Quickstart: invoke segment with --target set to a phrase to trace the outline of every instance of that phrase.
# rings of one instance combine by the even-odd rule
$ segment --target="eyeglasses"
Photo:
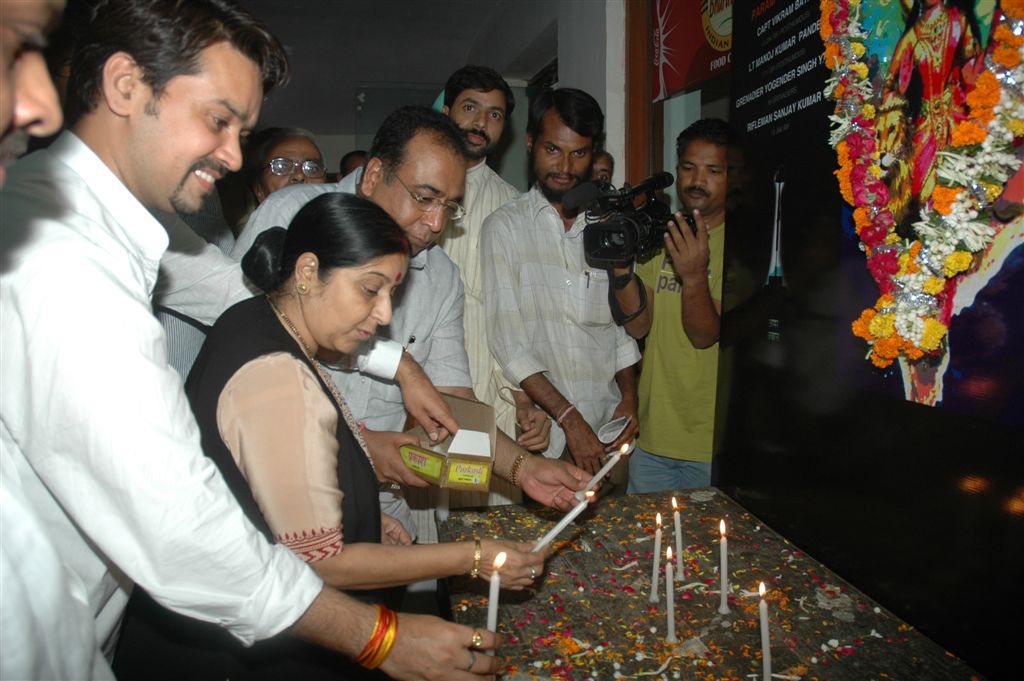
[[[449,218],[453,220],[460,220],[465,214],[465,209],[459,202],[423,195],[411,189],[396,173],[395,177],[402,186],[408,193],[416,205],[419,210],[425,213],[444,210]]]
[[[318,179],[325,176],[325,167],[320,161],[309,159],[302,161],[296,161],[290,158],[284,157],[278,157],[270,160],[265,167],[269,168],[272,174],[280,176],[288,176],[292,174],[297,166],[301,167],[302,173],[309,178]]]

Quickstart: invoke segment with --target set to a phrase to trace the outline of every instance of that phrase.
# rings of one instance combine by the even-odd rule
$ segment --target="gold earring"
[[[307,293],[308,289],[307,285],[303,283],[299,283],[301,284],[298,284],[297,289],[300,294],[304,294]]]

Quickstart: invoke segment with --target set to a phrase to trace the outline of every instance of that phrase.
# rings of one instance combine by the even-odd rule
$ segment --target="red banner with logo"
[[[653,17],[654,58],[653,101],[659,101],[690,88],[710,78],[728,72],[731,61],[732,21],[732,0],[655,0]]]

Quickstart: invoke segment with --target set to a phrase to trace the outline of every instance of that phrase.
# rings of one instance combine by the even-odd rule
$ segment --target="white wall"
[[[700,91],[675,95],[664,101],[663,116],[663,166],[662,170],[676,175],[676,166],[677,158],[675,144],[677,135],[692,123],[701,118],[701,95]],[[679,210],[681,206],[674,185],[665,189],[665,194],[672,198],[672,210]]]
[[[489,25],[483,29],[469,52],[468,62],[491,66],[509,79],[527,81],[554,59],[558,59],[558,86],[580,88],[595,97],[606,115],[606,146],[617,160],[616,175],[620,177],[624,167],[625,107],[625,0],[554,0],[550,2],[527,2],[508,0]],[[514,148],[507,148],[498,171],[515,185],[525,184],[525,147],[522,152],[524,172],[517,173],[513,164],[520,162]],[[513,145],[525,144],[526,103],[525,90],[521,99],[517,90],[517,108],[512,121]]]

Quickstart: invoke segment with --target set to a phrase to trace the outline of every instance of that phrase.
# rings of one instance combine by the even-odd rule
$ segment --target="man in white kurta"
[[[464,316],[465,342],[475,395],[483,402],[494,407],[497,427],[505,433],[515,434],[517,425],[516,398],[530,406],[529,399],[505,380],[488,346],[483,297],[483,281],[480,263],[480,236],[484,219],[505,202],[519,195],[519,191],[503,179],[487,163],[487,156],[499,142],[515,103],[511,89],[498,73],[486,67],[466,66],[454,72],[446,83],[443,112],[458,126],[463,135],[469,154],[466,175],[466,188],[463,203],[466,213],[461,220],[448,226],[438,243],[459,268],[465,292]],[[453,491],[422,503],[432,507],[438,500],[443,508],[518,503],[522,498],[518,489],[498,478],[488,493]],[[544,413],[534,409],[534,418],[549,421]]]

